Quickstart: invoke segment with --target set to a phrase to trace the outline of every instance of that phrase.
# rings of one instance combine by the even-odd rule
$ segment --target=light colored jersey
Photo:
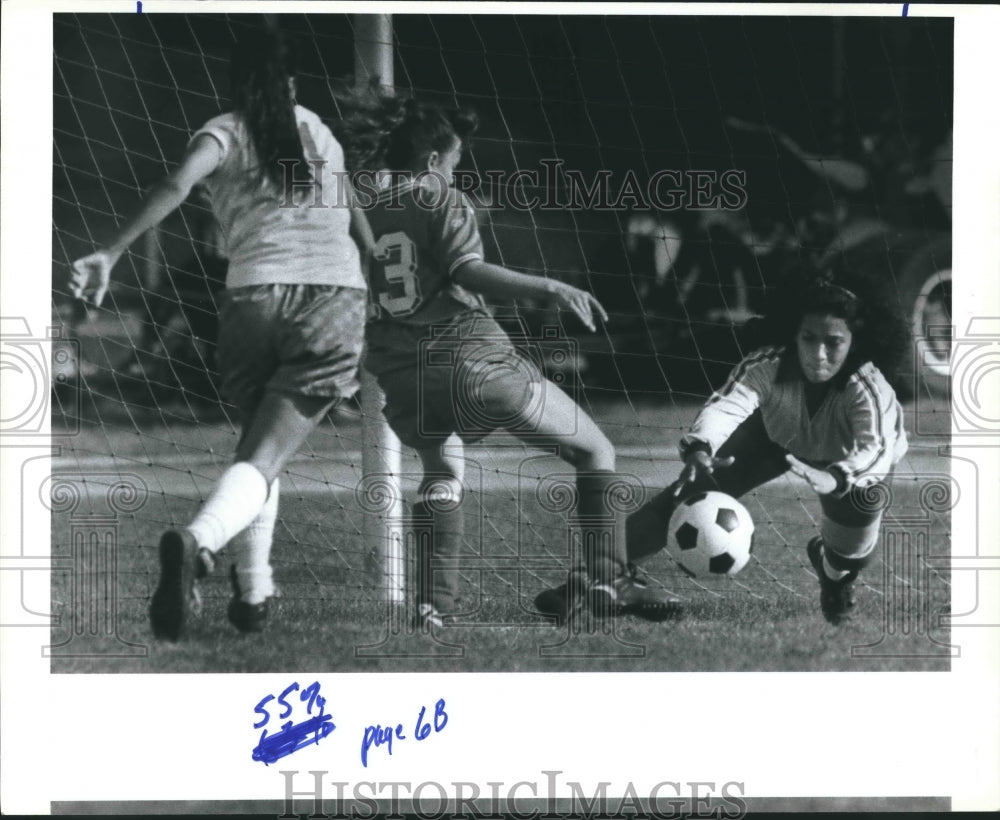
[[[207,134],[216,140],[222,148],[222,159],[216,170],[203,181],[221,231],[224,253],[230,261],[225,285],[229,288],[266,284],[304,284],[367,288],[360,267],[359,252],[349,233],[350,217],[344,183],[346,176],[343,149],[317,115],[301,106],[295,106],[295,114],[306,160],[319,183],[313,187],[298,183],[292,204],[285,201],[285,192],[277,190],[271,182],[260,178],[256,156],[243,117],[233,112],[214,117],[191,137]],[[305,179],[305,168],[297,168],[296,179]]]
[[[454,189],[439,187],[433,177],[425,177],[392,186],[381,192],[367,214],[376,242],[371,281],[371,297],[377,325],[384,322],[423,326],[442,323],[470,310],[486,310],[482,297],[463,288],[451,278],[464,262],[483,259],[483,248],[474,209],[464,193]]]
[[[690,432],[682,438],[680,446],[682,458],[697,444],[707,444],[714,454],[741,423],[759,408],[765,428],[770,439],[803,461],[829,469],[838,479],[838,494],[874,483],[885,477],[893,465],[900,461],[908,447],[901,408],[892,388],[874,365],[866,363],[848,378],[842,388],[832,385],[810,418],[806,405],[805,383],[792,358],[795,352],[778,347],[767,347],[756,351],[747,357],[735,368],[724,386],[713,394],[698,415]]]

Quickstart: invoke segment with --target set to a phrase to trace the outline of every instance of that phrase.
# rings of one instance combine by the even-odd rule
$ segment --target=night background
[[[888,284],[923,347],[891,374],[914,445],[894,477],[892,501],[900,543],[945,557],[950,549],[950,505],[927,506],[925,489],[947,480],[951,464],[939,448],[950,436],[951,183],[954,23],[946,18],[393,15],[397,93],[477,109],[482,124],[459,169],[477,173],[539,171],[542,160],[558,160],[588,183],[605,173],[613,199],[627,177],[641,186],[660,171],[745,174],[745,206],[695,209],[489,207],[494,190],[476,197],[487,259],[527,273],[561,278],[595,293],[611,316],[594,334],[544,303],[497,303],[498,318],[511,330],[521,323],[536,342],[522,344],[577,401],[615,446],[616,466],[641,491],[659,492],[678,476],[677,443],[704,401],[752,345],[753,319],[789,274],[822,271],[843,263]],[[56,14],[54,18],[53,318],[69,339],[51,408],[57,468],[82,486],[128,475],[149,491],[143,507],[118,517],[120,634],[136,645],[149,644],[148,606],[158,575],[157,537],[187,520],[231,458],[241,433],[232,408],[220,397],[213,359],[219,296],[227,271],[208,209],[198,193],[121,258],[101,309],[87,308],[66,291],[69,264],[108,239],[154,182],[176,165],[197,128],[228,108],[229,45],[246,28],[277,23],[299,44],[298,101],[337,128],[334,89],[355,71],[354,19],[345,15],[142,14]],[[783,477],[742,496],[759,534],[752,562],[734,579],[690,578],[663,550],[646,567],[652,582],[683,598],[688,616],[675,624],[626,629],[647,653],[640,659],[548,657],[538,648],[559,638],[531,609],[536,592],[567,579],[569,513],[544,508],[537,488],[567,468],[503,432],[469,448],[468,561],[462,568],[469,654],[459,662],[448,655],[361,656],[356,648],[381,646],[383,576],[366,526],[362,498],[382,471],[365,466],[372,447],[359,404],[332,410],[282,472],[282,504],[272,557],[283,608],[258,644],[236,642],[224,615],[231,593],[223,566],[202,586],[206,609],[187,645],[129,660],[56,660],[55,671],[455,671],[948,669],[949,655],[856,657],[856,644],[879,647],[885,601],[905,601],[915,636],[949,628],[926,620],[950,609],[950,586],[900,547],[867,571],[857,630],[831,635],[817,609],[816,578],[804,548],[820,521],[814,492]],[[413,453],[402,447],[400,471],[387,468],[408,511],[422,475]],[[52,554],[70,555],[79,526],[66,511],[52,514]],[[52,600],[76,601],[65,573],[53,583]],[[553,346],[536,341],[555,322],[569,338]],[[421,636],[399,633],[406,652]],[[523,188],[521,196],[555,194]]]
[[[732,236],[749,228],[756,242],[777,234],[796,254],[828,244],[838,207],[856,217],[876,218],[908,232],[907,249],[950,229],[950,201],[905,191],[907,183],[930,174],[952,124],[953,25],[951,19],[891,18],[395,15],[395,79],[398,92],[478,110],[482,126],[460,168],[480,172],[540,169],[542,159],[559,159],[589,180],[599,171],[611,172],[611,193],[629,171],[642,183],[660,169],[745,170],[748,201],[739,225],[714,223],[689,208],[655,216],[685,240],[674,278],[696,271],[691,298],[683,305],[663,277],[651,284],[649,236],[627,242],[629,209],[486,210],[479,214],[488,258],[519,270],[565,278],[598,294],[614,317],[607,338],[581,338],[583,376],[595,390],[705,395],[741,353],[735,325],[709,318],[731,299],[729,274],[738,267],[750,291],[750,309],[788,258],[746,257],[747,243]],[[55,300],[63,317],[75,310],[61,285],[68,263],[107,237],[144,191],[180,159],[191,133],[228,106],[228,53],[234,34],[265,22],[263,15],[57,14],[55,20],[53,191]],[[173,369],[144,381],[215,398],[211,384],[198,384],[214,338],[214,296],[225,270],[213,253],[207,212],[194,200],[163,223],[156,242],[137,243],[116,272],[113,309],[136,324],[120,351],[108,329],[100,353],[116,368],[148,349],[176,344],[176,360],[192,359],[190,384]],[[349,15],[267,15],[267,20],[294,34],[300,51],[299,102],[336,126],[332,84],[354,72],[353,32]],[[870,183],[861,191],[845,191],[811,173],[780,146],[781,133],[810,155],[850,159],[865,167]],[[518,306],[532,328],[552,317]],[[734,125],[734,118],[760,127],[755,132]]]

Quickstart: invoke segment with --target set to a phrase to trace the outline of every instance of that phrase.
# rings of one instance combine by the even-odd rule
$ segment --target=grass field
[[[734,579],[701,583],[687,578],[663,552],[645,566],[652,583],[661,584],[685,601],[683,618],[657,625],[623,617],[612,625],[557,626],[531,610],[534,594],[564,577],[568,553],[565,517],[539,506],[529,479],[549,470],[528,451],[499,455],[495,444],[472,453],[476,486],[466,505],[468,543],[462,582],[463,613],[432,636],[412,631],[407,608],[386,609],[365,566],[359,512],[352,490],[358,467],[342,454],[308,448],[286,475],[273,561],[282,597],[264,635],[242,636],[229,625],[224,612],[230,596],[225,561],[202,586],[204,609],[185,641],[176,645],[152,640],[146,613],[158,571],[155,546],[164,527],[185,521],[223,463],[231,429],[203,426],[109,436],[115,438],[111,473],[139,475],[151,491],[140,508],[119,515],[114,524],[115,566],[77,562],[72,571],[53,572],[53,609],[64,618],[52,629],[54,672],[102,672],[455,671],[651,671],[940,670],[949,668],[947,630],[936,626],[938,614],[949,611],[949,579],[946,569],[926,571],[922,557],[949,555],[949,514],[928,509],[922,475],[948,473],[947,460],[917,449],[896,475],[880,556],[861,578],[856,614],[849,624],[831,627],[818,612],[818,586],[803,547],[818,523],[818,503],[806,487],[782,477],[743,499],[757,526],[756,550],[750,565]],[[651,426],[619,425],[617,439],[626,455],[620,466],[649,488],[662,487],[678,466],[656,450]],[[70,559],[81,523],[68,512],[52,513],[52,558]],[[64,443],[63,467],[87,466],[102,446],[91,427]],[[163,454],[194,438],[205,458],[162,468],[156,462],[157,441]],[[687,410],[654,414],[664,431],[676,430]]]

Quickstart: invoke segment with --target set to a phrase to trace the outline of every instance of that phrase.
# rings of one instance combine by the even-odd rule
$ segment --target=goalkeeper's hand
[[[826,495],[834,492],[837,488],[838,483],[836,477],[828,471],[813,467],[803,462],[789,453],[786,457],[792,473],[804,479],[817,494]]]
[[[69,289],[75,298],[92,301],[95,306],[100,306],[108,289],[111,271],[121,255],[107,249],[101,249],[75,261],[72,266],[73,271],[70,277]]]
[[[725,458],[717,458],[713,457],[703,450],[694,450],[685,459],[685,466],[674,487],[674,497],[678,497],[688,484],[706,475],[711,475],[718,468],[726,468],[732,465],[736,459],[732,456]]]

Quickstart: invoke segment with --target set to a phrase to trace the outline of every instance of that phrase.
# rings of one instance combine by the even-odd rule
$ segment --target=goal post
[[[362,504],[364,549],[373,578],[380,586],[384,601],[391,604],[403,604],[405,597],[405,558],[402,526],[401,447],[399,440],[389,427],[383,415],[384,395],[373,375],[363,366],[361,374],[362,442],[362,482],[359,495]],[[392,16],[387,14],[354,14],[352,18],[355,42],[355,83],[359,90],[375,79],[385,88],[390,89],[394,86],[392,31]]]

